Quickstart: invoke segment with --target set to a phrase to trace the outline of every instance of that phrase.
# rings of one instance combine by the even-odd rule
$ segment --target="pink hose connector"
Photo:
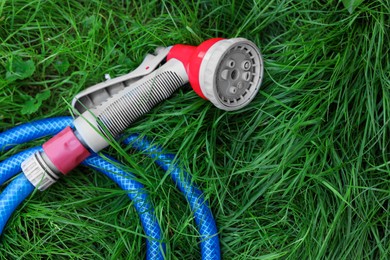
[[[76,136],[73,131],[70,127],[66,127],[66,128],[45,143],[43,145],[43,149],[50,160],[53,164],[62,174],[66,175],[70,171],[76,167],[90,155],[90,153],[83,145]]]

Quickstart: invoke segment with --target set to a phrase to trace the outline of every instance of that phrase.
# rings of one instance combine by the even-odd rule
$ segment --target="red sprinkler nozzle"
[[[128,74],[112,79],[108,77],[107,81],[100,83],[89,88],[76,95],[72,103],[76,114],[80,115],[74,121],[75,131],[68,129],[51,139],[43,146],[45,152],[35,154],[23,163],[22,168],[29,180],[44,190],[59,177],[61,173],[65,174],[76,166],[80,162],[89,155],[89,151],[98,152],[108,146],[111,138],[117,137],[135,121],[165,99],[169,98],[177,89],[189,82],[196,93],[203,98],[208,100],[220,109],[231,111],[239,109],[250,103],[256,95],[260,87],[263,76],[263,61],[259,50],[253,42],[243,38],[224,39],[220,38],[214,38],[205,41],[198,46],[194,46],[179,44],[166,48],[158,48],[154,55],[148,54],[140,66]]]

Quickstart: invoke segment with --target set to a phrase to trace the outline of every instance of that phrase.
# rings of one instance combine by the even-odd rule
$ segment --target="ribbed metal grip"
[[[98,117],[98,118],[103,125],[99,125],[99,130],[103,132],[108,131],[111,135],[115,137],[125,130],[128,126],[141,116],[147,113],[155,106],[172,95],[178,88],[184,84],[183,80],[177,73],[170,71],[166,71],[150,79],[131,91],[127,93],[108,106]]]

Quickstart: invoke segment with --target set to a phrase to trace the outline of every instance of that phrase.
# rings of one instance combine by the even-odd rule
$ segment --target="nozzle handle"
[[[98,106],[85,112],[74,121],[74,125],[83,142],[96,153],[108,145],[108,140],[113,137],[115,138],[133,123],[137,119],[148,112],[159,103],[169,97],[180,87],[189,81],[183,63],[175,59],[171,59],[155,71],[126,87]]]
[[[72,106],[74,111],[77,115],[81,114],[87,110],[97,106],[104,102],[113,95],[121,90],[125,87],[139,80],[146,75],[154,71],[162,62],[166,57],[170,51],[170,47],[165,48],[163,47],[158,47],[155,52],[155,54],[147,54],[144,59],[142,63],[134,70],[129,73],[122,76],[99,83],[84,90],[79,93],[73,98],[72,102]]]

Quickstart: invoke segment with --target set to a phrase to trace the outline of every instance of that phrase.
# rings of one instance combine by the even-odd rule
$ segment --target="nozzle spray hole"
[[[249,70],[250,69],[252,64],[251,63],[249,60],[244,60],[241,65],[242,69],[247,70]]]
[[[251,75],[250,72],[244,72],[242,75],[242,79],[246,81],[249,81]]]
[[[233,68],[235,65],[235,61],[233,60],[229,60],[227,64],[230,68]]]
[[[235,94],[237,92],[237,88],[233,86],[231,86],[229,90],[229,91],[231,94]]]
[[[239,74],[238,70],[234,69],[231,73],[230,77],[231,77],[232,80],[237,80],[239,76]]]

